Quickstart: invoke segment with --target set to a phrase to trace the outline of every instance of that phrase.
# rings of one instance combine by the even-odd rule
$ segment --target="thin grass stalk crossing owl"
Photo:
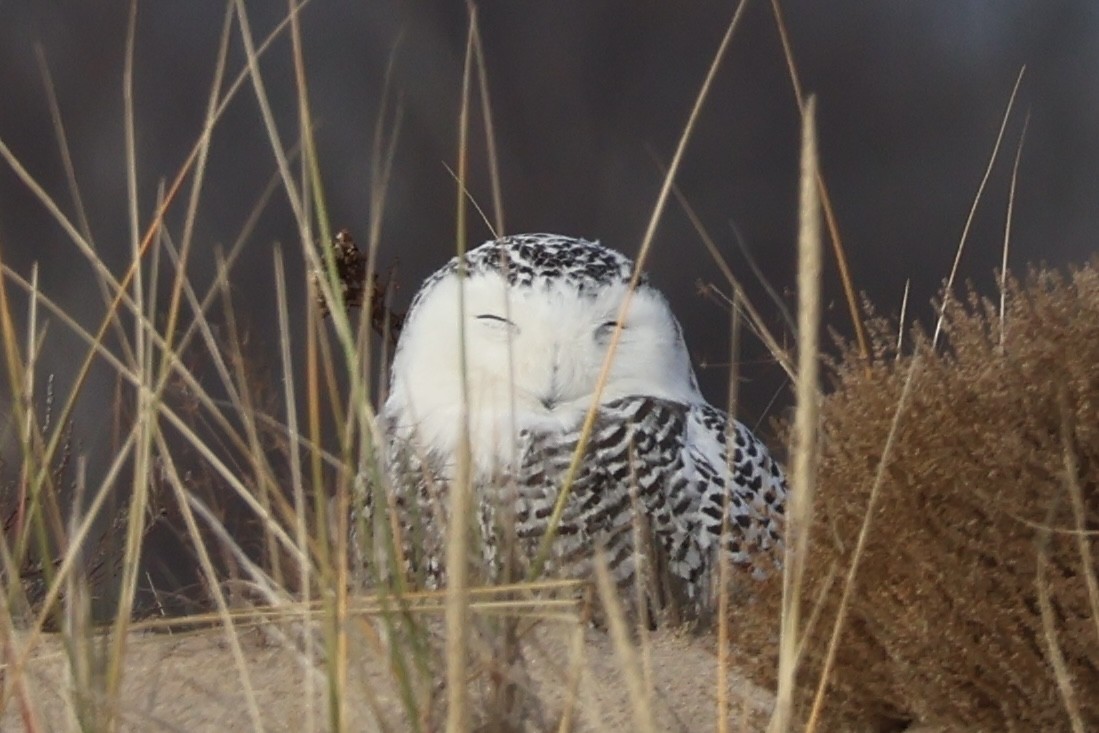
[[[705,401],[699,389],[679,325],[663,296],[642,276],[624,312],[633,265],[627,257],[596,242],[549,234],[526,234],[492,240],[447,263],[426,280],[414,298],[396,348],[381,423],[386,440],[384,501],[397,521],[377,521],[378,491],[364,499],[376,537],[361,550],[365,564],[383,565],[377,554],[398,547],[404,569],[430,587],[443,583],[446,525],[457,518],[469,520],[479,534],[479,558],[486,580],[516,580],[529,571],[579,446],[582,452],[551,543],[546,573],[587,579],[596,547],[601,548],[620,587],[632,586],[643,567],[664,577],[657,592],[647,591],[652,602],[662,606],[670,595],[698,606],[710,604],[720,552],[742,576],[763,577],[780,566],[786,484],[781,468],[748,429]],[[468,429],[475,518],[447,517],[447,488],[456,476],[462,433]],[[599,377],[616,329],[621,330],[604,385],[597,393]],[[581,429],[589,410],[595,410],[592,430],[581,447]],[[459,310],[459,288],[464,288],[464,312]]]

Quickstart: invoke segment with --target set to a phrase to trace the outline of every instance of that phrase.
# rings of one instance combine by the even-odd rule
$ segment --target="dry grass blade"
[[[461,429],[457,459],[457,475],[449,490],[451,521],[447,523],[446,551],[447,583],[446,606],[446,666],[447,700],[446,730],[450,733],[462,733],[469,729],[470,719],[468,692],[466,680],[469,650],[469,614],[468,583],[469,561],[469,519],[472,515],[471,447],[470,443],[468,377],[466,357],[464,278],[458,288],[459,340],[462,351],[460,359],[461,403],[460,415]],[[458,257],[463,258],[466,248],[466,201],[464,193],[468,165],[467,150],[470,88],[477,18],[476,7],[470,4],[459,120],[458,159],[458,181],[456,225]]]
[[[463,193],[469,204],[473,206],[481,220],[483,222],[493,238],[498,238],[503,236],[483,209],[476,199],[474,195],[461,181],[459,175],[444,163],[444,167],[453,180],[461,187]]]
[[[299,231],[299,236],[303,246],[311,240],[309,220],[289,166],[289,161],[281,139],[263,79],[259,69],[259,55],[252,34],[247,12],[243,0],[234,0],[241,38],[245,48],[249,74],[273,153],[276,159],[284,188]],[[301,10],[302,4],[298,4],[291,12],[291,17]]]
[[[166,321],[163,331],[164,351],[168,353],[175,340],[183,293],[189,289],[185,272],[192,246],[199,202],[201,198],[212,134],[219,112],[220,91],[225,74],[233,17],[231,6],[227,5],[219,45],[214,74],[210,87],[202,133],[195,147],[194,177],[184,218],[184,230],[180,246],[174,257],[177,273],[174,279]],[[158,392],[162,390],[172,370],[174,359],[165,358],[161,360]],[[184,346],[184,341],[180,339],[180,346]]]
[[[70,194],[79,225],[79,230],[88,242],[92,241],[91,231],[83,201],[78,184],[58,99],[42,45],[38,42],[35,46],[35,56],[43,81],[55,134]]]
[[[906,328],[907,309],[910,292],[910,287],[911,281],[909,277],[905,282],[898,322],[898,333],[896,347],[896,358],[899,359],[901,354],[904,341],[904,335]]]
[[[167,474],[167,482],[176,495],[178,505],[199,558],[199,562],[215,601],[219,620],[223,625],[226,639],[238,671],[248,707],[249,716],[255,730],[263,730],[263,724],[240,641],[239,634],[235,628],[227,599],[221,589],[221,581],[214,567],[191,507],[192,501],[172,460],[170,450],[164,440],[163,436],[159,434],[158,438],[164,468]]]
[[[113,628],[112,645],[107,672],[107,708],[112,711],[117,705],[121,688],[129,624],[131,620],[137,581],[139,575],[141,546],[147,503],[153,444],[156,433],[154,407],[156,398],[150,392],[151,385],[144,383],[151,375],[146,362],[145,333],[142,316],[145,300],[141,262],[143,252],[138,211],[135,128],[133,102],[133,58],[136,35],[137,1],[131,0],[123,79],[124,99],[124,124],[126,131],[127,178],[132,256],[135,266],[131,269],[134,298],[137,308],[134,330],[134,353],[140,361],[137,366],[143,382],[139,385],[134,430],[138,439],[134,454],[133,477],[126,530],[122,578]]]
[[[729,226],[738,249],[741,253],[748,268],[752,273],[757,283],[763,287],[771,302],[781,318],[791,332],[796,331],[796,324],[785,301],[776,288],[767,278],[741,233],[739,228],[734,221],[730,219]]]
[[[564,705],[557,729],[557,733],[569,733],[573,728],[573,723],[580,691],[580,686],[584,665],[584,628],[582,622],[577,622],[573,630],[569,657],[570,661],[564,699]]]
[[[710,234],[690,203],[677,187],[673,187],[674,194],[713,260],[732,289],[733,296],[730,300],[730,308],[736,310],[743,309],[748,318],[748,324],[792,382],[796,383],[796,373],[791,355],[787,349],[783,348],[768,326],[758,310],[747,296],[741,283],[735,276]],[[782,309],[786,308],[776,297],[776,303]],[[738,356],[734,353],[731,363]],[[769,292],[774,292],[768,287]]]
[[[291,379],[284,379],[284,402],[287,416],[286,427],[289,440],[290,478],[294,508],[295,534],[299,547],[303,549],[309,546],[309,539],[300,453],[298,445],[299,435],[295,390]],[[274,255],[276,290],[280,351],[283,373],[289,375],[294,373],[290,351],[290,340],[285,276],[281,249],[276,248]],[[302,603],[307,607],[310,603],[313,586],[312,579],[312,566],[307,554],[303,551],[298,567],[298,578],[302,596]],[[313,634],[306,634],[304,654],[307,659],[313,658]],[[306,716],[307,721],[313,722],[312,696],[305,694]],[[337,656],[337,666],[345,670],[342,664],[346,658]],[[339,684],[346,678],[341,675],[334,675]],[[307,686],[311,675],[306,675]],[[322,547],[328,543],[321,542]]]
[[[830,196],[821,171],[818,168],[816,180],[821,205],[828,228],[851,319],[855,332],[860,354],[864,360],[869,361],[870,354],[866,331],[852,279]],[[780,0],[772,0],[772,6],[797,104],[802,114],[806,114],[805,100],[780,4]]]
[[[485,61],[480,32],[474,25],[473,34],[473,43],[478,73],[478,89],[482,105],[482,112],[489,169],[494,215],[491,228],[495,237],[502,237],[506,233],[499,169],[499,162],[493,125],[492,109],[487,74],[487,66]],[[467,6],[473,8],[472,0],[467,0]]]
[[[730,711],[729,698],[729,681],[731,636],[730,629],[730,591],[731,569],[728,556],[724,553],[718,553],[718,627],[717,634],[718,652],[716,682],[717,727],[719,733],[728,733]],[[730,339],[727,414],[733,416],[737,413],[738,387],[737,358],[739,354],[741,313],[737,296],[734,292],[733,306],[730,310]],[[725,547],[728,540],[730,511],[729,506],[730,496],[726,495],[722,512],[723,517],[718,547]],[[735,441],[727,440],[726,469],[732,476],[735,457]]]
[[[1029,112],[1024,121],[1013,163],[1005,222],[1004,237],[1000,277],[1000,299],[999,304],[1000,326],[1000,348],[1003,349],[1006,337],[1006,282],[1008,267],[1008,258],[1014,209],[1017,179],[1020,162],[1030,118]]]
[[[35,53],[47,98],[56,139],[77,220],[80,235],[87,243],[90,250],[94,251],[94,243],[85,208],[78,184],[58,99],[42,45],[36,44]],[[130,363],[136,362],[121,322],[114,322],[114,329],[120,345]],[[96,270],[96,282],[105,306],[111,302],[110,284],[101,271]]]
[[[39,269],[36,264],[32,269],[29,295],[30,299],[26,343],[26,363],[22,364],[21,357],[16,348],[11,348],[7,355],[7,361],[13,368],[9,371],[12,381],[12,393],[21,396],[13,412],[23,425],[20,438],[23,450],[28,459],[24,460],[20,470],[18,508],[15,522],[17,539],[21,544],[26,537],[28,492],[40,489],[30,487],[33,461],[29,459],[39,438],[34,411],[32,407],[35,391],[35,362],[39,347],[35,344],[38,327],[38,306],[40,301],[39,280]],[[3,331],[6,335],[14,329],[11,315],[6,313]],[[29,518],[37,522],[37,515]],[[38,502],[32,496],[32,505]],[[21,546],[16,554],[24,552]],[[6,296],[3,307],[7,308]],[[15,573],[6,577],[17,577]]]
[[[288,0],[288,16],[291,20],[291,30],[292,56],[295,73],[295,87],[297,94],[300,134],[303,147],[302,165],[303,169],[303,186],[307,185],[312,195],[310,201],[315,209],[317,224],[321,241],[326,242],[331,241],[331,235],[322,179],[320,172],[320,165],[315,146],[314,127],[309,99],[307,78],[301,34],[300,19],[297,13],[295,0]],[[302,239],[303,246],[307,246],[307,238]]]
[[[366,275],[369,281],[377,274],[378,250],[380,245],[383,217],[403,115],[403,106],[398,99],[389,128],[387,141],[386,125],[393,71],[397,48],[396,44],[390,54],[385,73],[381,102],[373,134],[369,208],[370,221],[367,249]],[[364,345],[358,352],[361,356],[361,374],[373,374],[373,350],[365,346],[369,343],[366,339],[365,324],[374,323],[377,316],[374,308],[382,307],[387,315],[391,313],[390,304],[394,288],[387,287],[384,298],[376,304],[374,298],[368,298],[364,306]],[[384,373],[391,341],[395,344],[394,322],[389,316],[383,318],[382,349],[381,357],[378,361],[379,372]],[[373,392],[370,379],[365,379],[363,401],[369,403]],[[383,388],[379,402],[384,401],[385,396]]]
[[[1047,656],[1053,671],[1066,713],[1070,721],[1073,733],[1084,733],[1086,729],[1082,719],[1065,657],[1058,640],[1057,622],[1050,596],[1050,587],[1047,574],[1050,532],[1040,530],[1037,545],[1038,558],[1035,579],[1035,586],[1044,636],[1047,647]]]
[[[644,733],[654,733],[653,723],[654,719],[650,704],[651,695],[645,684],[640,661],[637,657],[633,642],[630,637],[629,628],[622,605],[602,552],[597,549],[594,560],[594,574],[599,597],[606,614],[610,633],[621,671],[624,677],[630,697],[635,730]]]
[[[1003,115],[993,148],[964,225],[944,292],[943,299],[932,338],[932,347],[937,345],[945,319],[945,315],[960,262],[977,209],[997,158],[998,154],[1017,94],[1027,68],[1023,65],[1018,74]]]
[[[790,505],[787,512],[787,553],[783,565],[783,607],[780,636],[778,689],[775,712],[770,729],[774,733],[786,732],[791,727],[798,658],[800,614],[800,596],[808,546],[817,459],[819,399],[818,361],[819,355],[821,249],[820,212],[817,182],[818,161],[815,128],[815,100],[810,96],[803,115],[800,187],[798,253],[798,379],[796,385],[796,411],[793,438]]]
[[[1095,625],[1096,639],[1099,640],[1099,585],[1089,539],[1089,533],[1086,528],[1087,520],[1087,510],[1083,491],[1080,484],[1079,460],[1073,445],[1073,432],[1069,417],[1070,411],[1063,390],[1059,396],[1061,419],[1061,439],[1065,480],[1070,498],[1075,525],[1075,535],[1086,587],[1091,619]]]
[[[650,556],[644,548],[651,547],[648,536],[650,531],[638,495],[639,480],[636,469],[636,452],[631,445],[628,462],[630,467],[629,484],[630,501],[632,506],[633,519],[630,524],[632,534],[634,566],[637,570],[633,591],[635,608],[640,610],[636,615],[634,630],[641,653],[641,663],[642,677],[646,691],[652,688],[652,663],[650,625],[651,621],[643,610],[647,603],[645,582],[660,582],[653,577],[653,563],[649,562]]]

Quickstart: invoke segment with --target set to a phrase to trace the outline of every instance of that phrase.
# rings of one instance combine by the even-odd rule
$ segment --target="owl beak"
[[[553,411],[558,403],[556,397],[543,397],[540,401],[544,408],[548,411]]]

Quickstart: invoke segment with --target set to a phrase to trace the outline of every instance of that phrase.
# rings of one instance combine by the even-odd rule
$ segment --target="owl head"
[[[426,453],[452,457],[459,443],[463,404],[467,410],[475,467],[490,471],[507,454],[506,447],[520,431],[565,431],[577,428],[595,399],[599,377],[616,328],[622,328],[606,382],[598,397],[600,404],[627,396],[645,395],[688,404],[702,401],[679,325],[663,296],[642,277],[623,316],[633,264],[628,258],[595,242],[548,234],[509,236],[485,243],[448,263],[426,280],[412,301],[395,353],[384,417],[397,438],[415,440]]]

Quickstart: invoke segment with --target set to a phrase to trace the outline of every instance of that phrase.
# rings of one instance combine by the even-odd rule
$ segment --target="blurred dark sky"
[[[1019,68],[1028,65],[1016,110],[963,261],[963,275],[991,294],[999,261],[1011,163],[1025,114],[1032,115],[1020,172],[1011,261],[1068,264],[1091,256],[1099,214],[1099,4],[1086,0],[891,2],[786,0],[784,8],[805,89],[818,94],[821,158],[858,286],[885,312],[897,312],[905,281],[912,279],[912,305],[921,316],[949,265]],[[662,179],[649,151],[668,161],[736,2],[726,0],[602,2],[491,0],[479,4],[510,231],[553,231],[597,238],[628,253],[635,252]],[[398,264],[405,304],[421,279],[453,251],[455,185],[444,165],[454,166],[466,13],[463,2],[382,0],[354,3],[313,0],[302,16],[320,154],[332,224],[367,233],[372,131],[379,112],[386,63],[395,52],[393,87],[405,107],[383,232],[382,265]],[[128,249],[122,87],[127,4],[119,2],[0,0],[0,137],[69,214],[72,209],[33,48],[39,42],[51,68],[95,241],[114,272],[124,271]],[[678,181],[743,281],[754,282],[731,232],[733,222],[767,278],[792,303],[798,137],[797,112],[769,2],[754,0],[743,18],[684,161]],[[149,2],[139,6],[135,81],[141,212],[147,224],[159,179],[174,176],[200,131],[224,13],[223,3],[197,0],[185,3]],[[214,246],[231,244],[276,167],[253,94],[247,87],[216,131],[198,222],[193,278],[202,287],[212,273]],[[103,307],[86,262],[6,165],[0,166],[0,254],[21,273],[39,261],[43,288],[87,324],[96,323]],[[698,279],[722,282],[684,215],[673,202],[660,230],[650,270],[681,316],[696,360],[726,361],[727,315],[695,291]],[[232,290],[254,333],[273,333],[272,246],[282,241],[293,265],[299,257],[285,195],[278,195],[265,211],[240,264]],[[296,141],[295,99],[289,41],[274,44],[262,66],[285,142]],[[765,413],[782,378],[756,345],[744,349],[743,414],[750,425]],[[248,4],[257,38],[270,30],[285,11],[283,3]],[[848,331],[833,265],[826,270],[829,325]],[[490,205],[482,143],[475,143],[473,193]],[[720,402],[727,373],[718,367],[701,375],[709,397]],[[46,354],[62,385],[72,369],[71,351]],[[753,286],[754,297],[779,330],[778,310]],[[233,30],[232,74],[242,63],[240,36]],[[306,298],[301,277],[292,282],[293,303]],[[476,220],[469,228],[474,242],[489,236]],[[83,417],[91,420],[104,403],[92,400]],[[168,219],[179,233],[181,204]]]

